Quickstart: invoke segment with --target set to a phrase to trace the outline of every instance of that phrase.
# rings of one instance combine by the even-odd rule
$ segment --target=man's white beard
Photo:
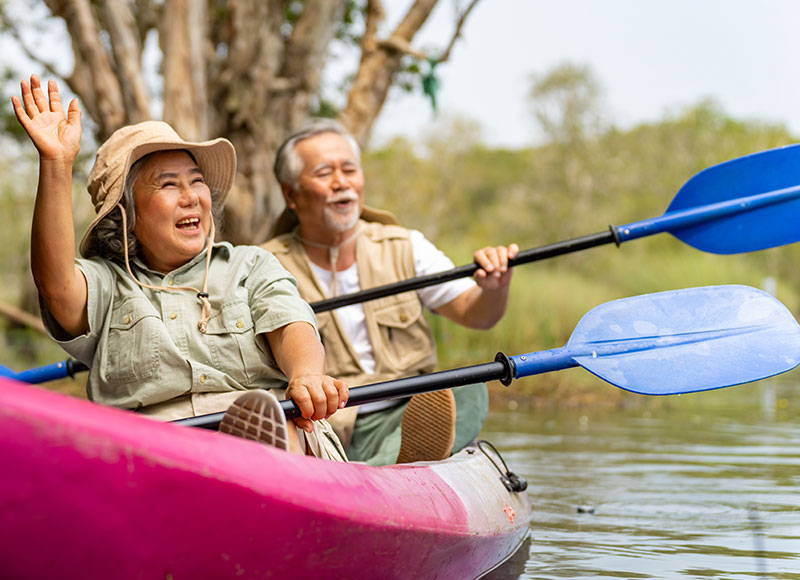
[[[331,205],[326,205],[324,212],[324,217],[325,225],[330,229],[338,233],[342,233],[351,229],[357,224],[359,217],[358,206],[357,202],[358,198],[357,194],[350,189],[337,195],[331,202],[331,204],[337,201],[346,200],[356,202],[349,213],[344,214],[339,212]]]

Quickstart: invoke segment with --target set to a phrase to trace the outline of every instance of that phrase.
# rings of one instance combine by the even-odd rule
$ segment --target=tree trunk
[[[164,93],[163,120],[170,124],[184,139],[197,141],[209,139],[208,126],[206,68],[207,53],[206,38],[207,13],[205,0],[172,0],[166,3],[159,33],[159,37],[164,58],[163,63]]]

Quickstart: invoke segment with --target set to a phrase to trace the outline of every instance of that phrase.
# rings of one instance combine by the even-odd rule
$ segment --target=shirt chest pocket
[[[375,345],[376,358],[380,356],[377,349],[382,349],[382,353],[386,356],[390,363],[399,370],[405,370],[421,360],[431,355],[434,348],[427,323],[424,319],[422,306],[415,294],[407,298],[376,309],[374,314],[381,345]]]
[[[266,356],[258,347],[253,318],[248,304],[244,302],[236,302],[223,305],[217,315],[212,316],[208,323],[206,336],[212,360],[215,367],[224,372],[241,384],[247,386],[260,374],[260,370],[268,363]]]
[[[118,307],[113,309],[106,339],[104,352],[100,362],[102,374],[108,382],[127,383],[149,379],[158,372],[160,360],[161,334],[163,330],[162,321],[149,302],[135,299],[126,301]]]

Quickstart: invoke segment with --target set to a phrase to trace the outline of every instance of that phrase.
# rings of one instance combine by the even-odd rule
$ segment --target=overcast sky
[[[450,60],[437,69],[441,84],[440,113],[464,115],[481,123],[485,140],[490,144],[514,147],[532,143],[536,129],[526,101],[532,73],[541,74],[566,61],[590,66],[603,87],[604,111],[617,126],[625,127],[662,118],[666,112],[675,112],[712,96],[728,114],[740,119],[757,119],[781,123],[800,136],[800,0],[562,0],[481,0],[468,22]],[[399,133],[414,138],[434,120],[430,105],[422,95],[400,95],[395,91],[393,101],[386,105],[373,133],[374,144]],[[421,48],[439,48],[452,29],[452,0],[443,0],[413,46]],[[400,14],[392,12],[406,6],[406,0],[387,0],[389,26]]]

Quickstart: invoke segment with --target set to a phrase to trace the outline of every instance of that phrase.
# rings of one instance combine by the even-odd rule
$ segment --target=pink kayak
[[[460,580],[478,578],[510,557],[526,537],[531,513],[526,493],[509,491],[500,480],[502,463],[488,448],[469,448],[445,461],[382,467],[337,463],[289,454],[260,444],[205,430],[157,422],[129,412],[108,408],[6,379],[0,379],[0,578],[226,579],[265,578],[409,579],[442,578]]]

